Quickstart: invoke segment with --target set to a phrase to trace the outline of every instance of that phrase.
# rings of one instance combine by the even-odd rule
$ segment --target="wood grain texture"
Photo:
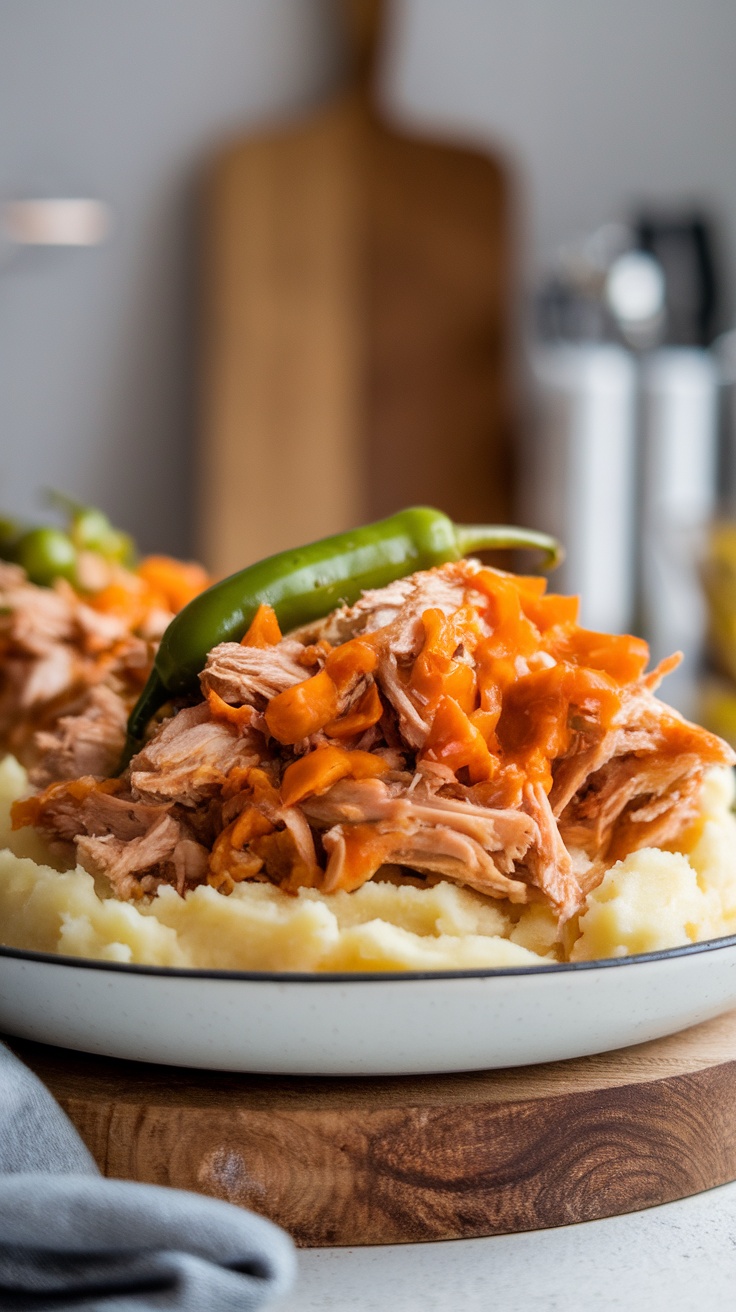
[[[736,1012],[679,1035],[615,1053],[552,1065],[475,1074],[365,1080],[295,1079],[188,1071],[96,1058],[11,1039],[11,1046],[37,1072],[67,1111],[106,1175],[197,1190],[254,1209],[286,1227],[302,1246],[380,1244],[478,1236],[556,1226],[622,1213],[681,1198],[736,1178]]]
[[[500,158],[400,130],[378,112],[370,90],[380,18],[378,3],[353,4],[354,75],[349,87],[331,104],[300,121],[231,144],[212,165],[204,195],[202,306],[202,413],[199,467],[201,549],[214,574],[231,572],[253,558],[422,502],[439,505],[459,521],[505,520],[508,513],[514,412],[512,366],[514,256],[509,172]]]
[[[500,160],[466,149],[403,134],[373,118],[367,120],[363,151],[366,231],[362,271],[367,299],[362,341],[362,424],[365,508],[373,516],[388,514],[407,504],[439,504],[459,522],[504,522],[508,516],[513,416],[511,372],[512,245],[508,173]]]
[[[357,418],[359,407],[356,265],[356,190],[353,184],[355,117],[339,108],[328,110],[300,126],[230,147],[213,166],[206,195],[203,280],[203,403],[200,470],[202,554],[215,574],[226,574],[263,555],[351,526],[360,515]]]

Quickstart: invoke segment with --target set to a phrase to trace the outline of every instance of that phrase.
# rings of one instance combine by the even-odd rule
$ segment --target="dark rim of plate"
[[[426,971],[315,972],[278,972],[205,969],[157,966],[92,959],[0,946],[0,957],[14,958],[34,963],[140,975],[191,978],[201,980],[247,981],[256,983],[313,984],[336,983],[345,984],[370,982],[375,984],[399,981],[422,981],[504,977],[567,973],[616,968],[699,954],[736,946],[736,934],[647,953],[588,961],[532,966]]]

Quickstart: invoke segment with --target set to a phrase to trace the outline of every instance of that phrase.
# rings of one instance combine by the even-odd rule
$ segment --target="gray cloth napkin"
[[[71,1124],[44,1086],[7,1048],[0,1044],[0,1308],[13,1312],[45,1312],[68,1309],[78,1312],[144,1312],[167,1308],[174,1312],[254,1312],[290,1288],[295,1272],[294,1248],[287,1234],[266,1220],[227,1203],[178,1190],[101,1178],[94,1161]]]

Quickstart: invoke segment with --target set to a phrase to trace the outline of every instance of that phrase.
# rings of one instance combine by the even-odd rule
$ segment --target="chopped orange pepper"
[[[597,668],[578,666],[571,669],[566,690],[569,710],[579,710],[589,713],[606,729],[610,727],[622,703],[621,693],[618,682],[612,674]]]
[[[376,776],[385,773],[390,767],[382,757],[363,751],[350,751],[334,746],[324,746],[317,748],[289,765],[284,773],[281,788],[282,802],[287,806],[294,805],[308,796],[323,793],[341,778],[352,777],[358,779]]]
[[[472,784],[491,778],[497,769],[498,763],[491,754],[481,731],[469,718],[462,708],[450,697],[444,696],[440,701],[432,723],[423,754],[429,759],[447,765],[456,772],[467,767]]]
[[[480,697],[480,707],[485,711],[494,713],[497,719],[501,711],[504,695],[514,684],[517,678],[515,660],[509,656],[500,656],[495,653],[496,641],[492,638],[480,645],[476,652],[476,673]]]
[[[303,648],[302,652],[296,656],[297,663],[308,668],[323,662],[332,649],[332,645],[326,639],[320,639],[317,643],[309,644]]]
[[[310,860],[304,851],[299,848],[291,831],[287,828],[257,838],[252,842],[250,850],[263,861],[267,875],[285,892],[295,892],[302,887],[316,887],[321,880],[322,872],[313,856]]]
[[[202,566],[194,562],[184,562],[164,555],[153,555],[142,559],[137,568],[137,575],[146,583],[153,594],[157,594],[165,608],[175,614],[209,585],[210,579]]]
[[[572,660],[578,665],[604,672],[622,686],[640,678],[646,667],[649,657],[649,648],[644,640],[631,635],[615,635],[603,634],[577,627],[569,635],[560,638],[555,647],[562,659]]]
[[[220,833],[215,842],[209,859],[207,883],[225,894],[231,893],[235,883],[257,876],[263,860],[256,854],[242,850],[253,839],[271,833],[275,827],[254,807],[250,807]]]
[[[256,767],[252,767],[249,772],[249,785],[254,802],[258,804],[277,805],[280,801],[279,791],[269,774],[263,769]]]
[[[381,719],[384,709],[378,689],[375,683],[371,682],[356,706],[352,711],[327,723],[324,727],[326,733],[331,737],[346,738],[364,732],[377,723]]]
[[[235,766],[225,778],[222,785],[223,800],[229,800],[242,793],[247,801],[268,808],[281,806],[280,793],[266,770],[255,766]]]
[[[468,713],[473,710],[476,700],[476,681],[473,669],[467,662],[455,657],[461,648],[472,654],[478,641],[479,632],[474,612],[468,607],[463,607],[448,618],[439,608],[430,608],[422,614],[422,622],[425,632],[425,640],[421,651],[414,662],[408,688],[424,707],[432,708],[444,694],[452,697]]]
[[[562,626],[571,627],[577,623],[580,602],[577,596],[568,596],[557,594],[552,594],[536,599],[524,599],[523,604],[524,613],[536,626],[542,634],[554,628],[558,628]]]
[[[37,826],[43,813],[40,797],[33,795],[27,798],[15,800],[11,806],[10,813],[13,831],[29,826]]]
[[[156,598],[153,604],[150,593],[144,583],[134,574],[120,571],[115,580],[100,590],[85,599],[87,604],[100,613],[113,615],[121,619],[133,630],[140,627],[150,609],[161,609],[160,599]]]
[[[281,803],[280,794],[267,770],[254,766],[234,769],[228,777],[228,783],[233,782],[235,786],[224,794],[231,797],[240,792],[246,793],[254,804],[267,807],[280,807]]]
[[[254,767],[246,766],[234,766],[225,777],[221,787],[223,800],[229,800],[241,793],[250,791],[249,784],[251,773]]]
[[[499,740],[505,753],[526,766],[525,759],[541,751],[548,760],[564,751],[569,743],[571,732],[568,725],[569,685],[568,666],[557,664],[550,669],[545,669],[524,675],[507,692],[497,728]]]
[[[540,599],[546,593],[547,581],[543,576],[530,576],[518,575],[490,567],[484,567],[473,577],[473,587],[487,596],[491,601],[500,596],[507,596],[510,588],[525,606]]]
[[[266,603],[261,602],[245,635],[241,640],[241,645],[259,648],[265,648],[276,645],[282,640],[282,634],[277,617],[272,607]]]
[[[266,724],[272,737],[284,745],[291,745],[316,732],[336,717],[339,707],[337,690],[333,681],[325,669],[317,674],[286,690],[271,699],[265,711]]]
[[[373,824],[365,823],[345,826],[343,835],[344,849],[344,858],[339,879],[332,888],[325,885],[325,892],[335,891],[336,887],[349,892],[353,891],[372,878],[389,856],[395,855],[396,845],[396,834],[381,834]]]
[[[132,630],[140,627],[152,610],[176,613],[209,584],[208,576],[200,565],[162,556],[151,556],[142,561],[135,572],[121,567],[112,567],[110,581],[102,588],[85,597],[86,603],[100,613],[112,614],[125,621]]]
[[[341,690],[357,676],[369,674],[375,670],[377,663],[377,655],[375,649],[366,642],[359,639],[352,639],[330,650],[326,660],[325,668],[336,687]]]
[[[275,826],[256,806],[250,806],[245,809],[229,828],[230,832],[230,843],[233,848],[242,848],[252,839],[272,832]]]
[[[523,675],[507,692],[497,727],[497,734],[503,753],[517,763],[534,782],[542,782],[548,792],[552,785],[551,762],[568,750],[575,728],[573,712],[576,707],[607,728],[621,705],[621,697],[614,680],[603,672],[559,662],[550,668],[545,668]]]
[[[370,645],[357,638],[332,649],[327,656],[325,667],[316,674],[271,699],[265,713],[266,724],[272,736],[285,745],[291,745],[316,732],[338,717],[340,693],[348,689],[353,681],[372,672],[377,664],[377,654]]]
[[[577,620],[579,605],[579,597],[557,594],[546,594],[547,580],[537,576],[518,576],[488,568],[479,572],[475,581],[477,586],[488,595],[495,608],[501,603],[508,606],[515,591],[521,611],[541,633],[561,624],[574,624]]]
[[[248,727],[252,722],[254,715],[254,709],[251,705],[233,706],[224,701],[214,689],[208,689],[207,694],[207,699],[211,713],[214,719],[223,722],[233,724],[238,727]]]
[[[491,710],[478,709],[471,713],[469,717],[471,724],[479,730],[490,750],[495,752],[499,750],[495,732],[500,712],[500,703],[498,712]]]
[[[489,575],[490,583],[486,589],[489,601],[486,619],[492,630],[492,635],[483,644],[486,651],[502,657],[528,655],[538,650],[540,645],[539,631],[522,609],[522,595],[511,576],[504,575],[498,576],[490,571],[482,571],[483,575]],[[536,602],[538,597],[531,595],[530,602]]]

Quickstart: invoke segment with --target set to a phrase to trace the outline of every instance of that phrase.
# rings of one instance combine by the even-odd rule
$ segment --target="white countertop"
[[[299,1252],[299,1279],[291,1296],[274,1306],[274,1312],[559,1312],[596,1312],[600,1309],[625,1309],[629,1312],[729,1312],[736,1307],[736,1182],[695,1197],[650,1210],[574,1226],[515,1235],[420,1245],[308,1250]]]

